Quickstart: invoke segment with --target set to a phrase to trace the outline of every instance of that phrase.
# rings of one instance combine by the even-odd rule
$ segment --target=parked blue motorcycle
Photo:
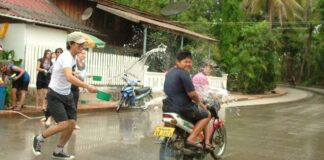
[[[128,78],[127,74],[123,74],[125,75],[121,78],[127,83],[122,87],[121,92],[121,98],[116,111],[119,112],[119,110],[123,107],[135,108],[146,109],[145,103],[149,101],[153,98],[152,95],[152,91],[151,87],[139,87],[137,82]]]

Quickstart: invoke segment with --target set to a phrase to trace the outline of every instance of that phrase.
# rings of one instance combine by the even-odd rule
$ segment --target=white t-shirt
[[[58,58],[54,65],[52,73],[50,82],[49,87],[50,88],[56,92],[63,95],[69,95],[71,91],[71,84],[69,81],[68,82],[64,73],[64,68],[72,68],[76,64],[75,57],[72,56],[71,52],[67,50],[68,51],[64,51]]]

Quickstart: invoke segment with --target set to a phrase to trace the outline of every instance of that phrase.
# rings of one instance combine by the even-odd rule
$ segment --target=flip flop
[[[214,150],[216,148],[211,144],[205,144],[205,149],[210,150]]]
[[[23,109],[20,107],[17,107],[13,108],[13,111],[21,111]]]
[[[203,145],[201,143],[197,142],[193,144],[186,142],[185,146],[191,148],[191,147],[196,148],[203,149]]]

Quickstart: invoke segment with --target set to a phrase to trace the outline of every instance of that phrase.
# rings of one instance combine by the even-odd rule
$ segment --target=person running
[[[86,77],[90,76],[91,75],[87,75],[86,68],[84,61],[85,60],[87,51],[83,50],[83,51],[78,54],[77,53],[76,60],[76,64],[72,69],[74,74],[79,80],[84,81]],[[73,98],[75,103],[75,107],[76,109],[78,108],[78,104],[80,95],[80,90],[78,86],[72,84],[71,89],[72,94],[73,92]],[[75,129],[79,129],[81,128],[77,125],[76,124]]]
[[[45,50],[43,57],[37,60],[37,68],[36,68],[38,72],[37,76],[36,85],[37,90],[36,99],[36,108],[38,108],[39,104],[39,100],[41,100],[41,103],[43,111],[47,110],[46,109],[46,99],[45,95],[47,94],[47,91],[50,80],[50,76],[48,72],[51,66],[52,66],[51,57],[51,52],[48,48],[47,50]]]
[[[25,102],[26,94],[28,90],[28,86],[30,81],[30,77],[28,73],[23,69],[8,62],[6,63],[2,63],[0,67],[3,75],[4,76],[2,77],[7,76],[9,80],[12,80],[12,106],[13,110],[18,111],[20,111]],[[17,101],[17,91],[20,91],[20,98],[18,104]]]
[[[49,86],[49,90],[47,94],[48,108],[49,114],[53,117],[57,124],[51,126],[38,135],[33,136],[32,143],[32,147],[33,153],[38,157],[41,153],[41,146],[45,141],[45,139],[50,137],[56,134],[61,133],[58,144],[53,153],[53,158],[64,159],[74,159],[74,156],[68,154],[64,152],[64,147],[67,142],[70,138],[73,131],[75,127],[75,123],[77,118],[76,114],[76,110],[73,98],[71,91],[71,84],[81,87],[86,88],[89,92],[94,93],[98,92],[96,86],[89,85],[81,81],[72,74],[72,68],[75,64],[75,57],[78,53],[82,51],[84,46],[85,40],[81,32],[71,32],[67,37],[67,50],[60,55],[55,63],[53,68],[51,80]]]

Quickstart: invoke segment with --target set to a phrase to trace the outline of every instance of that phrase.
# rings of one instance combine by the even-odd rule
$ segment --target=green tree
[[[249,14],[261,13],[264,11],[266,11],[270,24],[270,28],[272,28],[274,18],[278,18],[281,25],[283,24],[283,21],[291,19],[295,19],[297,17],[301,18],[300,16],[303,9],[298,3],[296,0],[243,0],[242,4],[241,2],[241,7],[247,10]]]
[[[301,3],[305,11],[304,14],[304,23],[307,27],[307,35],[308,35],[305,41],[305,49],[303,57],[301,66],[300,67],[299,79],[302,79],[304,75],[305,70],[304,68],[306,64],[307,66],[307,70],[306,68],[307,76],[308,77],[309,77],[311,72],[311,59],[312,53],[311,48],[312,50],[312,45],[313,33],[315,28],[316,22],[317,21],[320,19],[319,11],[316,7],[318,6],[316,0],[302,0]],[[315,24],[314,22],[315,20]]]
[[[230,63],[234,65],[230,68],[232,73],[238,73],[238,87],[241,92],[248,93],[262,93],[273,89],[276,87],[276,83],[280,74],[280,69],[278,53],[280,50],[281,45],[280,45],[277,31],[271,32],[268,31],[268,26],[266,22],[262,22],[249,26],[243,28],[241,36],[239,38],[241,40],[237,47],[237,51],[236,56],[233,56]]]

